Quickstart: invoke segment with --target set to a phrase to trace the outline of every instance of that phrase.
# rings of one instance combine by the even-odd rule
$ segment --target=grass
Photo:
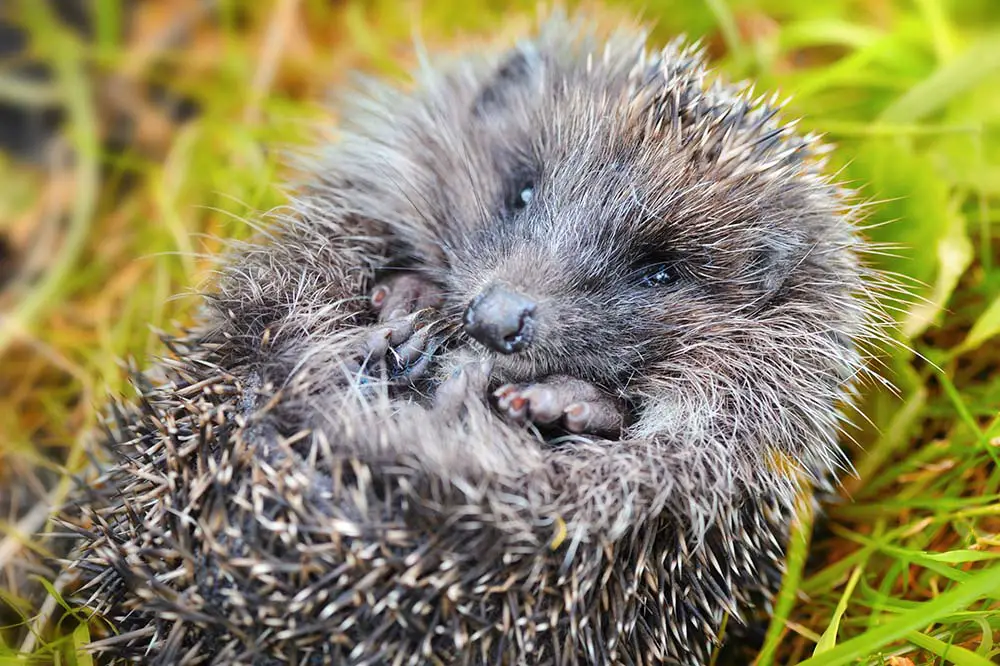
[[[85,663],[86,625],[26,634],[24,627],[62,603],[57,580],[42,610],[26,602],[33,581],[53,578],[42,562],[49,544],[31,538],[70,486],[66,473],[82,469],[86,440],[105,394],[127,392],[119,359],[132,358],[143,364],[159,350],[156,332],[190,320],[197,299],[186,297],[208,277],[222,238],[247,236],[243,216],[282,203],[282,150],[308,141],[313,123],[328,118],[323,95],[347,83],[352,69],[398,75],[412,63],[414,33],[428,46],[456,46],[529,23],[533,3],[460,0],[413,2],[340,0],[149,0],[139,4],[124,35],[127,12],[121,0],[96,0],[92,37],[86,40],[57,22],[45,2],[21,0],[11,18],[31,35],[28,53],[0,60],[0,101],[41,111],[55,103],[66,114],[62,130],[33,163],[0,156],[0,233],[14,258],[0,263],[0,415],[0,624],[0,663]],[[848,446],[858,472],[816,516],[804,513],[791,547],[790,570],[757,664],[935,664],[984,665],[1000,661],[1000,233],[1000,6],[993,0],[708,0],[613,2],[610,9],[652,20],[659,43],[679,32],[704,39],[717,66],[732,78],[753,78],[759,88],[793,96],[787,112],[838,144],[834,165],[871,200],[871,237],[900,246],[895,256],[878,257],[881,267],[917,281],[922,299],[900,305],[901,338],[915,353],[900,348],[884,360],[899,395],[875,387],[865,393],[864,421]],[[49,64],[52,79],[24,81],[11,68],[21,56]]]

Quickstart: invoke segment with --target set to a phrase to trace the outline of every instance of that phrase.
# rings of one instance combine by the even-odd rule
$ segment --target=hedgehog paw
[[[561,426],[570,432],[615,437],[620,435],[624,422],[624,411],[620,402],[608,396],[592,384],[572,377],[553,376],[540,383],[528,384],[508,384],[500,387],[494,393],[499,411],[513,422]]]
[[[427,311],[439,307],[442,301],[440,291],[432,283],[413,273],[396,273],[375,285],[369,297],[370,306],[378,315],[378,321],[354,360],[348,364],[349,371],[365,380],[383,378],[395,382],[401,380],[413,383],[427,374],[437,342],[425,317]]]
[[[433,355],[437,348],[438,342],[432,331],[433,327],[418,319],[419,312],[410,315],[394,319],[376,327],[366,340],[358,357],[349,367],[352,373],[397,380],[402,379],[412,382],[425,376],[430,366]]]
[[[432,283],[413,272],[396,273],[376,284],[369,297],[371,307],[379,315],[379,322],[390,322],[407,316],[422,310],[440,308],[443,299],[440,290]]]

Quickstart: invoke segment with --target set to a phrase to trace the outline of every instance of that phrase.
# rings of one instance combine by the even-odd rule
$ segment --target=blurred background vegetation
[[[86,464],[85,444],[106,394],[129,394],[120,360],[133,357],[143,367],[160,350],[157,333],[189,322],[198,300],[190,296],[209,276],[222,239],[249,235],[244,218],[283,203],[284,151],[317,139],[316,124],[336,119],[328,95],[349,85],[352,70],[402,77],[412,63],[415,37],[434,50],[456,50],[482,39],[516,35],[534,23],[535,2],[478,0],[3,0],[0,4],[0,663],[90,663],[75,647],[86,640],[86,625],[40,621],[58,616],[58,588],[41,607],[29,600],[31,587],[52,579],[46,543],[33,538],[69,487],[68,475]],[[834,166],[871,201],[871,236],[899,248],[877,262],[911,280],[918,298],[898,303],[902,345],[883,359],[899,393],[873,387],[865,393],[862,424],[846,442],[858,472],[817,516],[805,511],[791,546],[790,569],[757,664],[991,664],[1000,657],[1000,350],[1000,91],[1000,0],[625,0],[597,5],[602,15],[645,19],[653,28],[653,44],[681,33],[703,40],[715,65],[725,74],[792,97],[786,112],[838,145]]]

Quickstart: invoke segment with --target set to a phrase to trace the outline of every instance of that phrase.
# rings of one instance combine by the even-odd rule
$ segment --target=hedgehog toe
[[[623,413],[619,406],[609,401],[600,401],[596,402],[580,402],[569,405],[563,413],[563,420],[567,429],[575,433],[588,433],[612,435],[619,435],[623,425]]]
[[[454,412],[471,403],[481,403],[485,395],[493,363],[487,359],[471,359],[456,366],[450,377],[441,382],[435,393],[434,402],[436,408],[446,413]]]
[[[545,426],[558,426],[573,433],[615,437],[619,436],[624,422],[624,409],[619,401],[603,393],[599,388],[588,382],[569,377],[552,376],[542,382],[522,385],[508,384],[500,387],[494,393],[497,409],[510,421],[522,424],[530,423]]]

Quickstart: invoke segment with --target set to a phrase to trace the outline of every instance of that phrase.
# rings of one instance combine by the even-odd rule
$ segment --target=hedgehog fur
[[[828,488],[847,461],[837,443],[873,347],[886,338],[887,317],[874,294],[886,281],[861,260],[871,246],[860,236],[854,195],[825,174],[826,146],[782,120],[775,102],[709,76],[700,50],[680,42],[649,52],[644,32],[627,26],[610,33],[556,16],[515,47],[420,67],[412,91],[376,82],[352,99],[335,140],[304,161],[308,177],[256,240],[234,247],[205,302],[200,322],[150,373],[136,377],[139,399],[115,407],[104,440],[112,459],[63,516],[81,537],[67,568],[80,579],[74,598],[106,619],[117,633],[94,645],[108,659],[155,664],[703,664],[717,647],[724,618],[736,626],[774,592],[782,574],[784,544],[797,501],[816,486]],[[501,383],[523,386],[557,375],[583,380],[628,407],[619,437],[552,432],[505,418],[490,396]],[[366,294],[391,270],[408,270],[441,291],[440,306],[419,312],[427,374],[420,379],[357,359],[386,328],[373,316]],[[533,343],[519,354],[494,353],[465,334],[460,321],[469,301],[492,283],[517,288],[538,302]],[[527,181],[532,187],[531,204],[507,205]]]

